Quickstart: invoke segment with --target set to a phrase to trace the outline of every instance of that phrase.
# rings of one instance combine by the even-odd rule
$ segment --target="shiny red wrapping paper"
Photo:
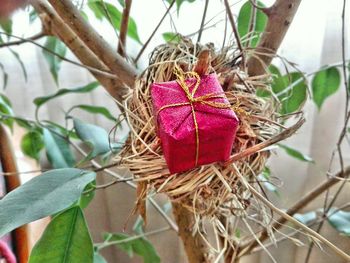
[[[168,166],[170,173],[176,173],[183,172],[198,166],[215,162],[229,160],[239,121],[233,110],[229,108],[218,108],[199,102],[193,102],[194,113],[192,109],[191,105],[173,106],[164,108],[164,106],[190,102],[185,92],[177,81],[170,81],[161,83],[153,83],[151,86],[151,94],[157,126],[157,134],[161,140],[164,156]],[[204,96],[210,94],[222,94],[223,98],[210,98],[210,103],[223,103],[228,104],[227,98],[223,95],[223,91],[216,74],[201,76],[199,85],[197,90],[193,96],[194,98]],[[185,81],[191,93],[196,81],[194,78],[189,78]],[[196,134],[196,124],[194,120],[193,113],[197,122],[198,140]]]

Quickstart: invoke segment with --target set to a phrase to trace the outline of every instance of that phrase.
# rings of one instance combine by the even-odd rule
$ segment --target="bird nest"
[[[236,56],[237,51],[228,49],[216,51],[212,45],[201,46],[184,39],[179,43],[161,45],[154,50],[150,57],[149,66],[136,82],[135,87],[125,100],[125,114],[131,130],[130,136],[124,148],[118,156],[122,165],[127,167],[132,173],[138,183],[138,199],[137,206],[141,214],[145,215],[144,201],[147,194],[155,192],[167,194],[173,202],[179,202],[200,217],[243,215],[251,203],[252,196],[236,174],[239,173],[253,186],[260,189],[260,184],[257,176],[261,173],[270,154],[266,148],[280,139],[283,127],[278,121],[279,102],[272,96],[264,99],[256,95],[257,88],[269,90],[268,76],[248,77],[235,62],[240,55]],[[203,50],[209,50],[211,57],[209,72],[215,72],[218,76],[220,82],[231,105],[235,109],[240,122],[230,159],[225,163],[215,163],[199,167],[182,173],[170,174],[163,156],[160,140],[157,136],[154,116],[150,93],[150,85],[155,82],[162,82],[175,80],[174,69],[177,65],[185,71],[192,70],[198,61],[198,57]]]

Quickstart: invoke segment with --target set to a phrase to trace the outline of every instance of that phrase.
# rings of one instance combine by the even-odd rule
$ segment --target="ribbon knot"
[[[196,116],[196,112],[194,106],[195,103],[200,103],[211,107],[223,109],[230,109],[232,106],[228,103],[223,103],[214,101],[212,99],[225,98],[224,92],[215,93],[211,93],[198,97],[194,97],[199,87],[201,81],[200,77],[196,72],[192,71],[188,72],[184,72],[182,69],[175,65],[174,73],[176,77],[176,81],[182,89],[186,95],[188,102],[175,103],[162,106],[157,113],[158,118],[159,113],[165,109],[169,108],[185,106],[190,106],[195,128],[196,151],[195,154],[195,166],[199,165],[198,164],[199,154],[200,141],[199,136],[199,130]],[[194,78],[195,82],[192,91],[190,91],[190,86],[186,82],[186,78]]]

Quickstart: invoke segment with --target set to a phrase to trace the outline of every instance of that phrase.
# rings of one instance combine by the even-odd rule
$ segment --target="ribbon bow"
[[[195,166],[198,166],[199,150],[200,141],[199,136],[199,130],[197,121],[196,116],[196,112],[194,106],[197,102],[211,107],[223,109],[228,109],[232,106],[228,103],[223,103],[212,101],[212,99],[225,98],[224,92],[214,93],[210,93],[202,96],[196,97],[195,96],[200,84],[200,76],[196,72],[192,71],[188,72],[184,72],[182,69],[175,65],[174,73],[177,77],[176,81],[185,93],[188,100],[188,102],[170,104],[163,106],[158,110],[157,115],[165,109],[169,108],[185,106],[190,106],[194,123],[195,129],[196,146],[195,161]],[[191,93],[190,88],[186,83],[186,78],[195,78],[195,83]]]

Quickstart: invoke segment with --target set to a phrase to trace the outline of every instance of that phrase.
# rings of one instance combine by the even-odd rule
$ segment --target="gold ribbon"
[[[193,118],[195,129],[196,145],[195,162],[195,166],[199,165],[198,164],[199,152],[200,139],[199,141],[199,130],[194,107],[194,103],[200,103],[215,108],[228,109],[232,106],[228,103],[223,103],[211,101],[212,99],[221,98],[225,98],[224,92],[215,93],[211,93],[198,97],[194,97],[198,88],[200,84],[200,76],[196,72],[192,71],[185,73],[182,69],[175,65],[174,73],[177,77],[176,81],[185,93],[188,100],[188,102],[178,103],[171,104],[163,106],[158,110],[157,115],[165,109],[169,108],[185,106],[190,106]],[[190,93],[190,88],[185,81],[188,78],[195,78],[196,81],[193,89]]]

